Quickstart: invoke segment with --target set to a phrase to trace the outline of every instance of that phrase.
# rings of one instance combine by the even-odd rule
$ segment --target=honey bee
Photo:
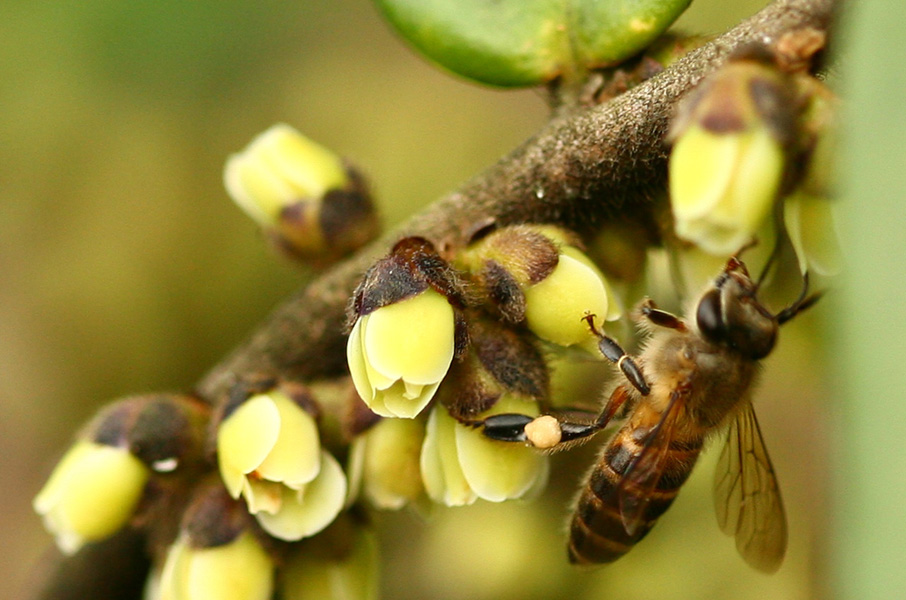
[[[582,487],[570,525],[569,560],[577,564],[609,563],[621,557],[645,536],[672,503],[692,469],[708,437],[726,430],[726,441],[715,472],[714,493],[719,524],[724,532],[735,537],[737,549],[748,564],[764,573],[778,570],[787,545],[787,526],[779,488],[751,403],[751,393],[759,372],[759,362],[775,347],[779,326],[813,304],[819,295],[808,296],[807,276],[798,300],[774,315],[757,298],[758,284],[751,279],[743,262],[734,256],[696,303],[691,318],[683,319],[661,310],[647,299],[636,312],[640,327],[651,333],[637,361],[623,352],[617,342],[595,329],[593,314],[586,317],[602,354],[618,366],[626,381],[615,388],[603,410],[590,424],[567,420],[550,415],[534,418],[518,415],[498,415],[481,422],[483,432],[492,439],[527,442],[537,447],[556,450],[601,431],[617,415],[628,414],[622,426],[605,446]]]

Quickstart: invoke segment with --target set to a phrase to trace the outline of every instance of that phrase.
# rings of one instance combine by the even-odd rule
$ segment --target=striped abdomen
[[[581,492],[570,527],[569,558],[572,563],[587,564],[611,562],[621,557],[646,535],[661,514],[668,509],[691,470],[702,448],[703,438],[698,436],[691,439],[678,439],[668,433],[663,439],[669,443],[660,460],[649,473],[652,478],[647,483],[639,478],[643,470],[637,465],[627,481],[621,485],[624,474],[643,449],[647,437],[652,428],[639,426],[637,419],[633,418],[621,428],[607,446]],[[630,511],[633,507],[640,507],[633,531],[628,533],[620,510]],[[651,448],[645,459],[654,458],[657,448]]]

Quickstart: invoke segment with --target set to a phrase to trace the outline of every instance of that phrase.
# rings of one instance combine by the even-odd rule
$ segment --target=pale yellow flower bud
[[[375,600],[379,597],[378,582],[378,548],[374,535],[367,531],[357,530],[350,533],[353,539],[346,541],[348,547],[345,552],[318,552],[309,547],[301,548],[290,556],[281,572],[280,588],[282,600]],[[316,543],[321,538],[317,538],[312,542]]]
[[[258,136],[242,151],[229,157],[224,170],[224,183],[229,196],[276,241],[281,249],[296,257],[307,258],[335,258],[359,247],[377,234],[377,222],[371,200],[360,177],[345,166],[339,156],[309,139],[286,124],[277,124]]]
[[[158,584],[152,588],[150,600],[270,600],[273,589],[273,575],[274,567],[271,559],[251,533],[246,531],[226,544],[202,548],[193,548],[184,534],[169,549]]]
[[[545,279],[525,289],[526,308],[525,315],[528,328],[542,339],[564,346],[587,343],[594,337],[584,319],[584,315],[593,314],[605,320],[616,320],[621,314],[621,309],[604,276],[584,253],[572,246],[561,246],[557,265]]]
[[[467,505],[479,498],[494,502],[523,497],[541,488],[546,484],[548,471],[547,457],[527,446],[490,440],[477,429],[460,424],[440,405],[431,411],[421,455],[421,470],[427,494],[436,502],[451,506]],[[489,410],[475,418],[479,419],[496,414],[509,413],[521,413],[536,416],[539,412],[535,404],[504,396]]]
[[[419,457],[425,433],[425,426],[420,420],[388,418],[381,420],[357,438],[352,444],[350,472],[360,473],[364,495],[373,506],[383,509],[398,509],[418,499],[425,493],[419,468]]]
[[[56,538],[57,544],[64,553],[73,554],[86,543],[105,539],[125,525],[135,511],[150,473],[150,469],[126,449],[80,440],[69,450],[56,467],[45,485],[33,501],[34,508],[43,518],[45,526]]]

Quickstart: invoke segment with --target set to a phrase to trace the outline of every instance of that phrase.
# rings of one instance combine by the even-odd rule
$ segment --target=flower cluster
[[[774,240],[776,223],[783,222],[803,271],[830,273],[837,269],[839,256],[827,170],[830,160],[827,154],[833,118],[833,97],[824,85],[806,73],[785,73],[763,49],[750,48],[710,76],[681,103],[671,134],[673,145],[669,163],[670,199],[677,237],[722,260],[756,239]],[[779,216],[773,221],[769,218],[772,213]],[[704,269],[712,271],[710,263]]]
[[[582,250],[579,238],[567,230],[541,225],[517,225],[486,232],[457,254],[443,258],[432,243],[420,238],[404,238],[366,273],[354,295],[350,310],[347,355],[350,372],[361,401],[381,419],[354,432],[351,473],[353,489],[360,489],[374,506],[393,509],[427,500],[451,506],[469,504],[480,498],[495,502],[522,497],[542,488],[547,476],[547,458],[528,446],[488,439],[475,425],[494,414],[515,413],[537,417],[549,403],[549,367],[540,346],[586,348],[595,352],[596,339],[584,318],[595,314],[601,321],[619,318],[621,305],[603,274]]]
[[[277,589],[286,600],[317,597],[370,599],[376,597],[375,547],[366,533],[367,524],[343,514],[348,501],[346,472],[325,442],[322,423],[324,402],[345,404],[355,394],[348,381],[314,386],[264,379],[238,382],[214,409],[191,396],[160,395],[129,398],[107,406],[85,429],[79,440],[65,455],[33,502],[63,551],[73,554],[85,544],[101,541],[131,523],[144,527],[153,522],[170,534],[155,540],[159,553],[144,596],[150,600],[268,600]],[[348,552],[322,557],[310,544],[304,552],[288,542],[325,537],[332,539],[330,545],[351,544]],[[179,518],[178,527],[164,524]],[[320,590],[325,595],[313,596],[311,590]],[[334,573],[327,580],[322,570]]]

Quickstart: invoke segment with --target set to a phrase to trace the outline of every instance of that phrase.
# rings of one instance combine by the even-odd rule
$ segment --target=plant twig
[[[197,390],[202,397],[213,400],[241,375],[258,372],[303,379],[342,373],[345,369],[344,311],[349,297],[362,273],[402,235],[417,235],[455,247],[464,244],[470,232],[491,219],[499,223],[544,222],[587,231],[607,220],[626,218],[651,225],[654,194],[665,182],[667,150],[664,140],[677,99],[726,60],[734,50],[751,43],[772,43],[783,33],[805,27],[827,32],[835,4],[834,0],[779,0],[722,36],[696,50],[648,82],[603,105],[563,112],[546,124],[540,132],[502,160],[391,233],[325,273],[275,310],[251,337],[200,381]]]

